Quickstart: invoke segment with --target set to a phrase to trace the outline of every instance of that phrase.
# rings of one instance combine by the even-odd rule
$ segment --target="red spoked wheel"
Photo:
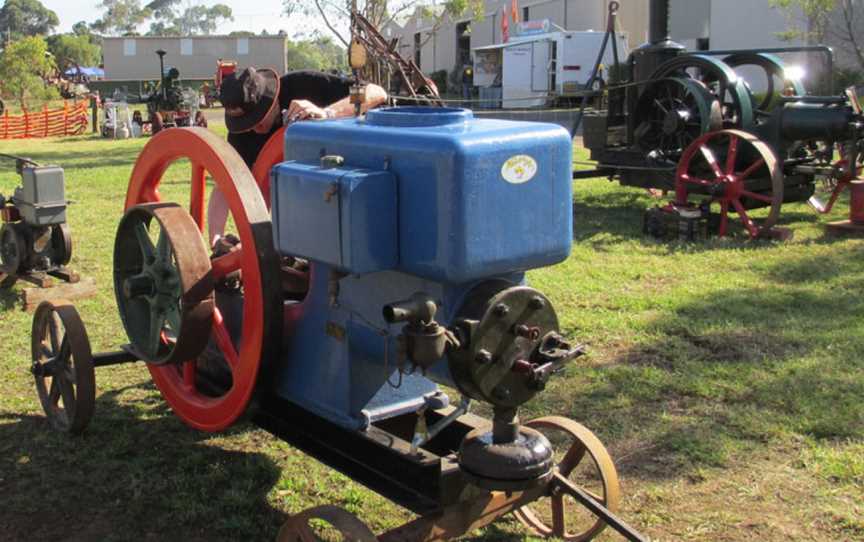
[[[833,165],[834,174],[827,179],[832,190],[831,195],[827,204],[823,203],[815,194],[807,201],[819,214],[829,214],[838,200],[841,193],[854,181],[861,178],[863,168],[860,162],[857,162],[854,168],[849,166],[850,162],[848,158],[842,158]]]
[[[270,172],[274,166],[284,161],[284,139],[286,127],[282,127],[270,137],[265,145],[260,152],[252,168],[252,173],[264,199],[266,205],[269,210],[271,204],[270,197]]]
[[[722,238],[728,232],[728,214],[735,211],[752,239],[768,234],[778,220],[783,200],[784,178],[779,160],[768,145],[752,134],[738,130],[723,130],[703,135],[689,146],[679,162],[676,174],[676,204],[687,205],[690,195],[706,195],[719,204],[721,208],[719,234]],[[748,210],[761,207],[769,207],[768,215],[758,224],[750,217]]]
[[[251,173],[235,150],[224,140],[203,128],[184,128],[162,131],[148,142],[137,161],[131,177],[125,204],[127,209],[135,205],[160,201],[159,188],[162,177],[170,165],[181,160],[190,160],[191,169],[189,212],[201,236],[205,230],[206,188],[207,173],[212,179],[215,187],[227,201],[239,243],[225,254],[211,259],[212,281],[218,292],[221,284],[233,282],[242,304],[239,332],[231,333],[219,306],[219,296],[212,317],[212,327],[206,361],[203,354],[194,359],[163,365],[147,364],[153,379],[174,412],[188,425],[206,431],[217,431],[227,428],[245,411],[255,389],[260,367],[265,366],[278,355],[282,330],[282,297],[279,279],[279,259],[273,245],[272,226],[266,206]],[[211,361],[214,351],[230,374],[230,382],[215,386],[199,372],[199,365]]]

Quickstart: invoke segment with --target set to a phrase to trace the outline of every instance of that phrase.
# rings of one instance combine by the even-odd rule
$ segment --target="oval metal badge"
[[[508,159],[502,167],[501,174],[504,179],[509,183],[514,184],[521,184],[526,183],[533,179],[537,173],[538,167],[536,160],[527,155],[517,155]]]

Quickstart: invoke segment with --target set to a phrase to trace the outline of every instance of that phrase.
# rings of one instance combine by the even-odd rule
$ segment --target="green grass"
[[[574,205],[576,228],[573,255],[558,267],[531,272],[530,281],[553,298],[566,333],[590,345],[590,354],[551,383],[547,392],[526,407],[522,418],[551,414],[570,416],[594,430],[610,449],[622,475],[625,518],[658,540],[861,540],[864,536],[864,303],[862,296],[864,242],[825,237],[821,224],[827,221],[802,205],[785,205],[782,222],[796,233],[790,243],[748,242],[741,237],[693,244],[657,243],[641,235],[641,213],[656,202],[645,194],[601,179],[577,183]],[[97,416],[85,436],[70,439],[51,432],[43,418],[28,371],[30,315],[20,311],[18,289],[0,294],[0,381],[0,531],[2,540],[271,540],[287,515],[317,504],[332,503],[347,507],[379,532],[411,518],[409,514],[245,422],[221,435],[204,435],[188,429],[168,411],[142,365],[98,370]],[[77,303],[95,350],[107,350],[125,341],[110,286],[112,245],[128,178],[144,140],[117,142],[82,137],[59,140],[0,143],[0,152],[18,154],[65,167],[75,248],[74,268],[98,281],[99,295]],[[506,520],[468,538],[477,541],[523,540],[526,534],[514,520]],[[163,196],[185,201],[188,167],[171,168],[163,185]],[[19,181],[8,167],[0,177],[0,192],[8,194]],[[832,218],[842,218],[844,203]]]

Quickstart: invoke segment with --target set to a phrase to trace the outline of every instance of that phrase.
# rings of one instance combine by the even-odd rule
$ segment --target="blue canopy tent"
[[[93,79],[103,78],[105,74],[104,69],[97,67],[82,67],[78,68],[74,67],[65,71],[65,75],[70,76],[83,75]]]

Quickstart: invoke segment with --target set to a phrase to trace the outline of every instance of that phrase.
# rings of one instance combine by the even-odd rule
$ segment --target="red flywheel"
[[[768,235],[779,218],[784,192],[784,177],[780,161],[770,147],[753,134],[738,130],[722,130],[705,134],[697,139],[686,149],[679,162],[676,174],[676,204],[687,205],[689,196],[706,196],[720,205],[720,217],[719,236],[727,235],[729,213],[735,212],[751,238]],[[750,215],[750,209],[768,208],[767,215],[758,223]]]
[[[255,390],[260,368],[274,361],[281,344],[283,309],[278,255],[273,244],[272,227],[267,206],[252,174],[239,155],[227,142],[204,128],[178,128],[161,132],[150,140],[138,158],[132,174],[125,203],[126,210],[143,203],[161,202],[159,188],[165,171],[175,162],[187,160],[192,164],[188,208],[196,228],[170,231],[165,237],[172,242],[155,243],[157,250],[164,245],[166,268],[181,259],[169,255],[179,236],[200,234],[204,241],[207,201],[207,179],[208,173],[216,189],[225,196],[239,243],[230,251],[211,260],[211,272],[200,288],[211,288],[225,282],[226,277],[234,277],[242,304],[242,320],[230,327],[217,304],[210,315],[211,329],[207,350],[208,360],[215,350],[230,374],[228,385],[215,392],[212,386],[205,386],[199,370],[204,362],[204,351],[193,359],[147,364],[152,376],[166,401],[185,423],[200,430],[217,431],[227,428],[243,414]],[[171,318],[167,318],[161,337],[170,344]],[[143,231],[157,227],[142,220],[138,228]],[[182,313],[185,299],[181,297],[176,301]],[[171,229],[170,222],[165,222],[161,227]],[[202,291],[195,291],[196,299],[202,296]],[[168,307],[166,314],[171,315],[174,307]],[[174,344],[182,342],[175,337]]]

